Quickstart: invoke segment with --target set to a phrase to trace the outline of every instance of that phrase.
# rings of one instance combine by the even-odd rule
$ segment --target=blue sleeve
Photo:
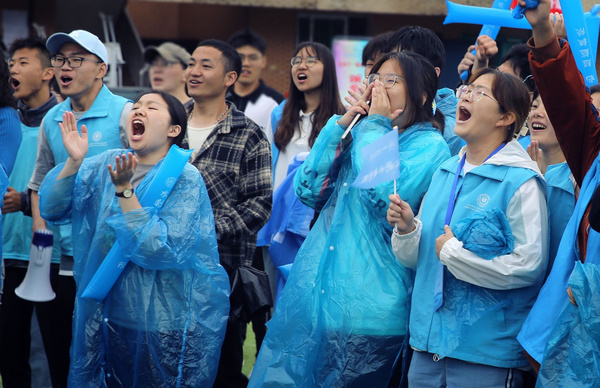
[[[200,174],[195,170],[191,170],[186,167],[161,210],[150,208],[137,209],[126,213],[118,213],[106,219],[107,224],[115,230],[116,236],[125,258],[144,268],[154,270],[195,268],[199,256],[204,256],[206,262],[218,258],[218,254],[213,214],[206,188]]]
[[[329,120],[318,136],[305,162],[299,169],[294,178],[294,188],[297,196],[305,205],[318,210],[326,203],[333,190],[339,171],[339,163],[344,156],[344,154],[341,149],[341,137],[346,129],[335,122],[342,116],[334,115]]]
[[[39,190],[40,202],[40,215],[46,220],[55,224],[65,224],[70,222],[72,203],[72,195],[76,180],[77,174],[73,175],[57,180],[56,179],[64,167],[64,162],[55,167],[47,174],[42,183]]]
[[[5,107],[0,110],[0,165],[4,171],[7,177],[11,174],[17,155],[22,138],[22,134],[20,126],[20,122],[17,114],[15,110],[9,107]],[[0,194],[3,195],[5,188],[0,188]]]
[[[400,143],[400,176],[398,180],[398,193],[404,201],[408,202],[415,213],[419,210],[422,200],[429,187],[432,177],[444,161],[451,157],[448,145],[438,131],[416,132],[404,140],[401,135]]]

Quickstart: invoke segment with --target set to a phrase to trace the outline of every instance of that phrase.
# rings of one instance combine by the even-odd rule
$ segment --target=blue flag
[[[398,140],[398,132],[395,127],[393,130],[366,146],[361,150],[363,157],[363,166],[352,186],[363,189],[367,189],[372,188],[384,182],[396,179],[400,176],[400,162]]]

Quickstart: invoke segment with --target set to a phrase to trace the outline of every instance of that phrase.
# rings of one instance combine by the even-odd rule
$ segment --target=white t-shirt
[[[281,184],[287,175],[288,168],[289,164],[298,153],[311,151],[308,142],[308,141],[312,128],[312,119],[315,111],[307,114],[300,110],[300,120],[297,127],[300,131],[296,130],[293,137],[286,147],[284,151],[280,152],[275,166],[274,191]]]
[[[194,159],[197,154],[205,141],[216,126],[214,123],[212,126],[200,128],[196,127],[193,127],[188,124],[187,129],[187,134],[188,138],[189,148],[194,150],[192,154],[192,159]]]

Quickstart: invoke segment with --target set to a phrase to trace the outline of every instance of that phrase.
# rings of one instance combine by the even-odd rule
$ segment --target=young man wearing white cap
[[[108,54],[104,45],[95,35],[83,30],[75,30],[69,34],[63,33],[56,33],[47,40],[46,45],[52,55],[51,62],[62,93],[66,100],[48,111],[40,127],[38,138],[38,152],[35,168],[28,186],[32,191],[32,202],[33,229],[46,229],[46,221],[40,217],[38,191],[41,183],[47,173],[55,166],[66,161],[68,155],[63,145],[59,124],[65,111],[72,111],[77,119],[77,126],[87,125],[89,140],[88,157],[113,148],[129,148],[125,128],[125,119],[133,104],[125,98],[112,94],[102,81],[107,71]],[[63,321],[56,323],[57,335],[67,343],[64,359],[69,360],[69,346],[71,338],[71,325],[75,292],[75,284],[72,277],[73,255],[71,240],[71,225],[60,225],[61,260],[59,275],[68,276],[68,286],[66,281],[61,282],[63,289],[54,291],[62,298]],[[58,386],[67,386],[67,371],[60,371],[64,381],[59,382]]]
[[[147,47],[144,52],[144,59],[149,68],[149,76],[151,88],[155,90],[163,91],[177,98],[184,106],[188,111],[191,107],[193,101],[187,94],[185,86],[185,71],[191,55],[182,47],[172,42],[166,42],[157,47],[153,46]]]

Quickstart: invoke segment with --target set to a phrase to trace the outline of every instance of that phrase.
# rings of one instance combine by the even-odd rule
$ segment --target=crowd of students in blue
[[[373,38],[363,53],[365,81],[358,91],[349,91],[344,108],[338,93],[333,54],[323,45],[310,42],[298,45],[292,55],[288,98],[273,110],[271,118],[274,193],[272,217],[258,234],[257,247],[287,281],[277,292],[277,302],[249,381],[249,387],[528,387],[599,386],[600,378],[599,286],[600,282],[600,120],[593,98],[600,88],[586,89],[566,40],[558,38],[551,20],[549,0],[523,12],[534,32],[527,44],[513,47],[497,70],[483,66],[496,51],[495,42],[484,39],[476,55],[465,55],[470,79],[455,90],[438,88],[438,78],[445,65],[444,45],[431,30],[413,25]],[[4,197],[2,226],[5,252],[18,252],[25,263],[32,232],[43,218],[61,239],[73,232],[72,252],[53,252],[53,271],[73,271],[72,334],[68,386],[212,386],[229,313],[229,279],[219,260],[213,212],[201,171],[187,163],[179,170],[164,162],[165,158],[190,158],[181,148],[189,118],[179,99],[156,90],[143,93],[133,103],[113,94],[102,84],[102,70],[94,78],[103,111],[83,118],[69,111],[70,104],[88,104],[76,94],[50,110],[40,130],[42,116],[19,100],[19,118],[12,94],[22,83],[9,72],[22,61],[14,56],[8,65],[0,60],[0,191]],[[390,131],[397,131],[401,177],[366,190],[352,186],[363,165],[362,149]],[[128,265],[102,304],[81,295],[115,242]],[[76,42],[104,63],[108,60],[92,35],[81,30],[78,34],[55,34],[45,43],[51,54],[77,53]],[[65,350],[44,340],[54,387],[67,380],[52,368]],[[32,150],[41,137],[46,145],[47,170],[43,172]],[[148,204],[144,195],[164,192],[163,200]],[[5,263],[6,271],[27,270],[12,261]],[[9,326],[11,317],[3,312],[0,329]],[[73,256],[72,268],[63,267],[65,256]],[[3,298],[13,298],[9,284],[5,284]],[[10,55],[34,48],[16,46]],[[0,350],[0,364],[12,351]],[[52,312],[37,314],[52,322]],[[63,75],[63,87],[75,81]]]

